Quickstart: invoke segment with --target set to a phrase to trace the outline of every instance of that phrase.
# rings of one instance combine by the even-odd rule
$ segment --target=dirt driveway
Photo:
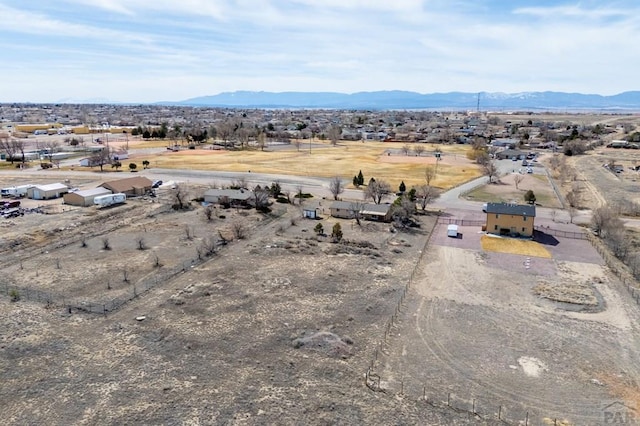
[[[640,375],[639,309],[622,286],[591,253],[594,249],[585,241],[560,239],[551,259],[531,259],[531,268],[525,268],[526,257],[484,252],[474,242],[477,235],[464,229],[464,240],[440,238],[439,225],[421,268],[422,273],[408,298],[408,305],[379,367],[383,387],[420,398],[424,395],[429,399],[444,404],[449,399],[451,405],[481,413],[483,418],[496,419],[498,415],[512,422],[524,421],[528,415],[529,424],[553,424],[553,419],[566,420],[571,424],[588,425],[602,424],[603,407],[616,400],[635,406],[640,395],[637,386]],[[582,261],[576,261],[570,253],[577,251],[587,253]],[[563,297],[577,297],[583,303],[565,303]]]

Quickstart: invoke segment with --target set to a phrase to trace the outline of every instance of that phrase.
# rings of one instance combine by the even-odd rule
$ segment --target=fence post
[[[450,406],[450,398],[451,394],[450,391],[447,395],[447,406]]]
[[[475,414],[476,414],[475,405],[475,399],[476,398],[472,399],[472,413]]]
[[[527,410],[525,420],[525,426],[528,426],[529,414]]]
[[[498,419],[501,420],[502,405],[500,405],[499,408],[498,415]]]

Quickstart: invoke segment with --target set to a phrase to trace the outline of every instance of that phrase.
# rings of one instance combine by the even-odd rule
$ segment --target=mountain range
[[[609,96],[590,94],[545,91],[545,92],[499,93],[482,92],[478,93],[456,92],[423,94],[407,91],[384,91],[362,92],[350,94],[331,92],[270,92],[237,91],[221,93],[216,95],[197,97],[177,102],[159,102],[164,105],[202,106],[242,108],[315,108],[338,109],[368,109],[372,110],[395,109],[443,109],[474,110],[478,107],[482,110],[591,110],[640,111],[640,91],[631,91]]]

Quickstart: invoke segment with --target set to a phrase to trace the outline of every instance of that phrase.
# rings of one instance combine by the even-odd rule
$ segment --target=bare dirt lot
[[[382,387],[439,403],[481,413],[483,418],[505,418],[514,423],[528,419],[530,424],[554,424],[554,419],[577,425],[603,425],[603,409],[614,400],[633,406],[637,403],[640,355],[638,333],[639,309],[626,290],[608,271],[587,241],[557,239],[559,243],[549,247],[553,259],[539,258],[482,251],[479,244],[480,234],[464,228],[464,245],[459,240],[444,237],[446,225],[438,225],[421,269],[421,275],[415,280],[400,322],[392,333],[379,364]],[[580,261],[575,261],[575,251],[585,254]]]
[[[12,220],[12,226],[3,229],[2,266],[0,309],[0,421],[4,424],[468,424],[468,416],[369,390],[363,380],[376,344],[425,243],[433,220],[428,216],[420,217],[421,227],[409,232],[390,232],[388,224],[367,223],[361,228],[343,220],[344,242],[332,243],[328,237],[317,237],[312,229],[320,222],[329,231],[336,220],[302,221],[299,206],[276,205],[268,216],[243,210],[221,210],[211,223],[206,221],[199,206],[188,212],[174,212],[164,204],[141,199],[110,210],[78,209],[54,215],[27,215]],[[195,248],[210,236],[227,233],[233,223],[242,223],[247,237],[217,247],[217,253],[200,261]],[[96,305],[127,296],[132,300],[105,315],[86,313],[88,304]],[[159,278],[149,290],[135,294],[134,288],[154,276]],[[59,296],[49,303],[41,297],[46,293],[64,297],[62,308]],[[18,302],[9,301],[9,288],[18,290]],[[102,238],[109,238],[112,250],[104,250]],[[145,251],[137,248],[138,237],[144,237]],[[128,281],[123,280],[123,267],[130,267]],[[163,266],[153,266],[155,253]],[[187,225],[194,231],[189,239],[185,232]],[[168,268],[178,274],[163,274]]]

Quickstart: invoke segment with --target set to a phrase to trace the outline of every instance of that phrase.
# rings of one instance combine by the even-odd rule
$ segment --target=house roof
[[[250,199],[252,196],[252,191],[245,189],[210,189],[204,192],[204,197],[228,197],[229,199],[245,201]]]
[[[535,206],[531,205],[514,204],[504,203],[487,203],[486,212],[488,214],[505,214],[521,216],[532,217],[536,217],[535,210]]]
[[[100,185],[101,186],[109,189],[116,193],[125,192],[132,190],[135,188],[151,188],[152,184],[152,181],[145,177],[139,176],[127,178],[106,182]]]
[[[339,209],[354,210],[354,207],[358,205],[357,204],[356,202],[342,201],[335,201],[331,204],[330,208],[333,209]]]
[[[379,215],[383,216],[387,215],[391,207],[391,204],[383,204],[367,203],[362,207],[361,212],[362,214],[375,215]]]
[[[35,188],[42,191],[52,191],[63,190],[67,190],[69,189],[67,185],[60,183],[52,183],[54,184],[39,185],[35,185]]]
[[[99,187],[95,188],[77,191],[73,192],[79,196],[84,197],[88,197],[102,195],[110,194],[111,190],[102,187]]]

